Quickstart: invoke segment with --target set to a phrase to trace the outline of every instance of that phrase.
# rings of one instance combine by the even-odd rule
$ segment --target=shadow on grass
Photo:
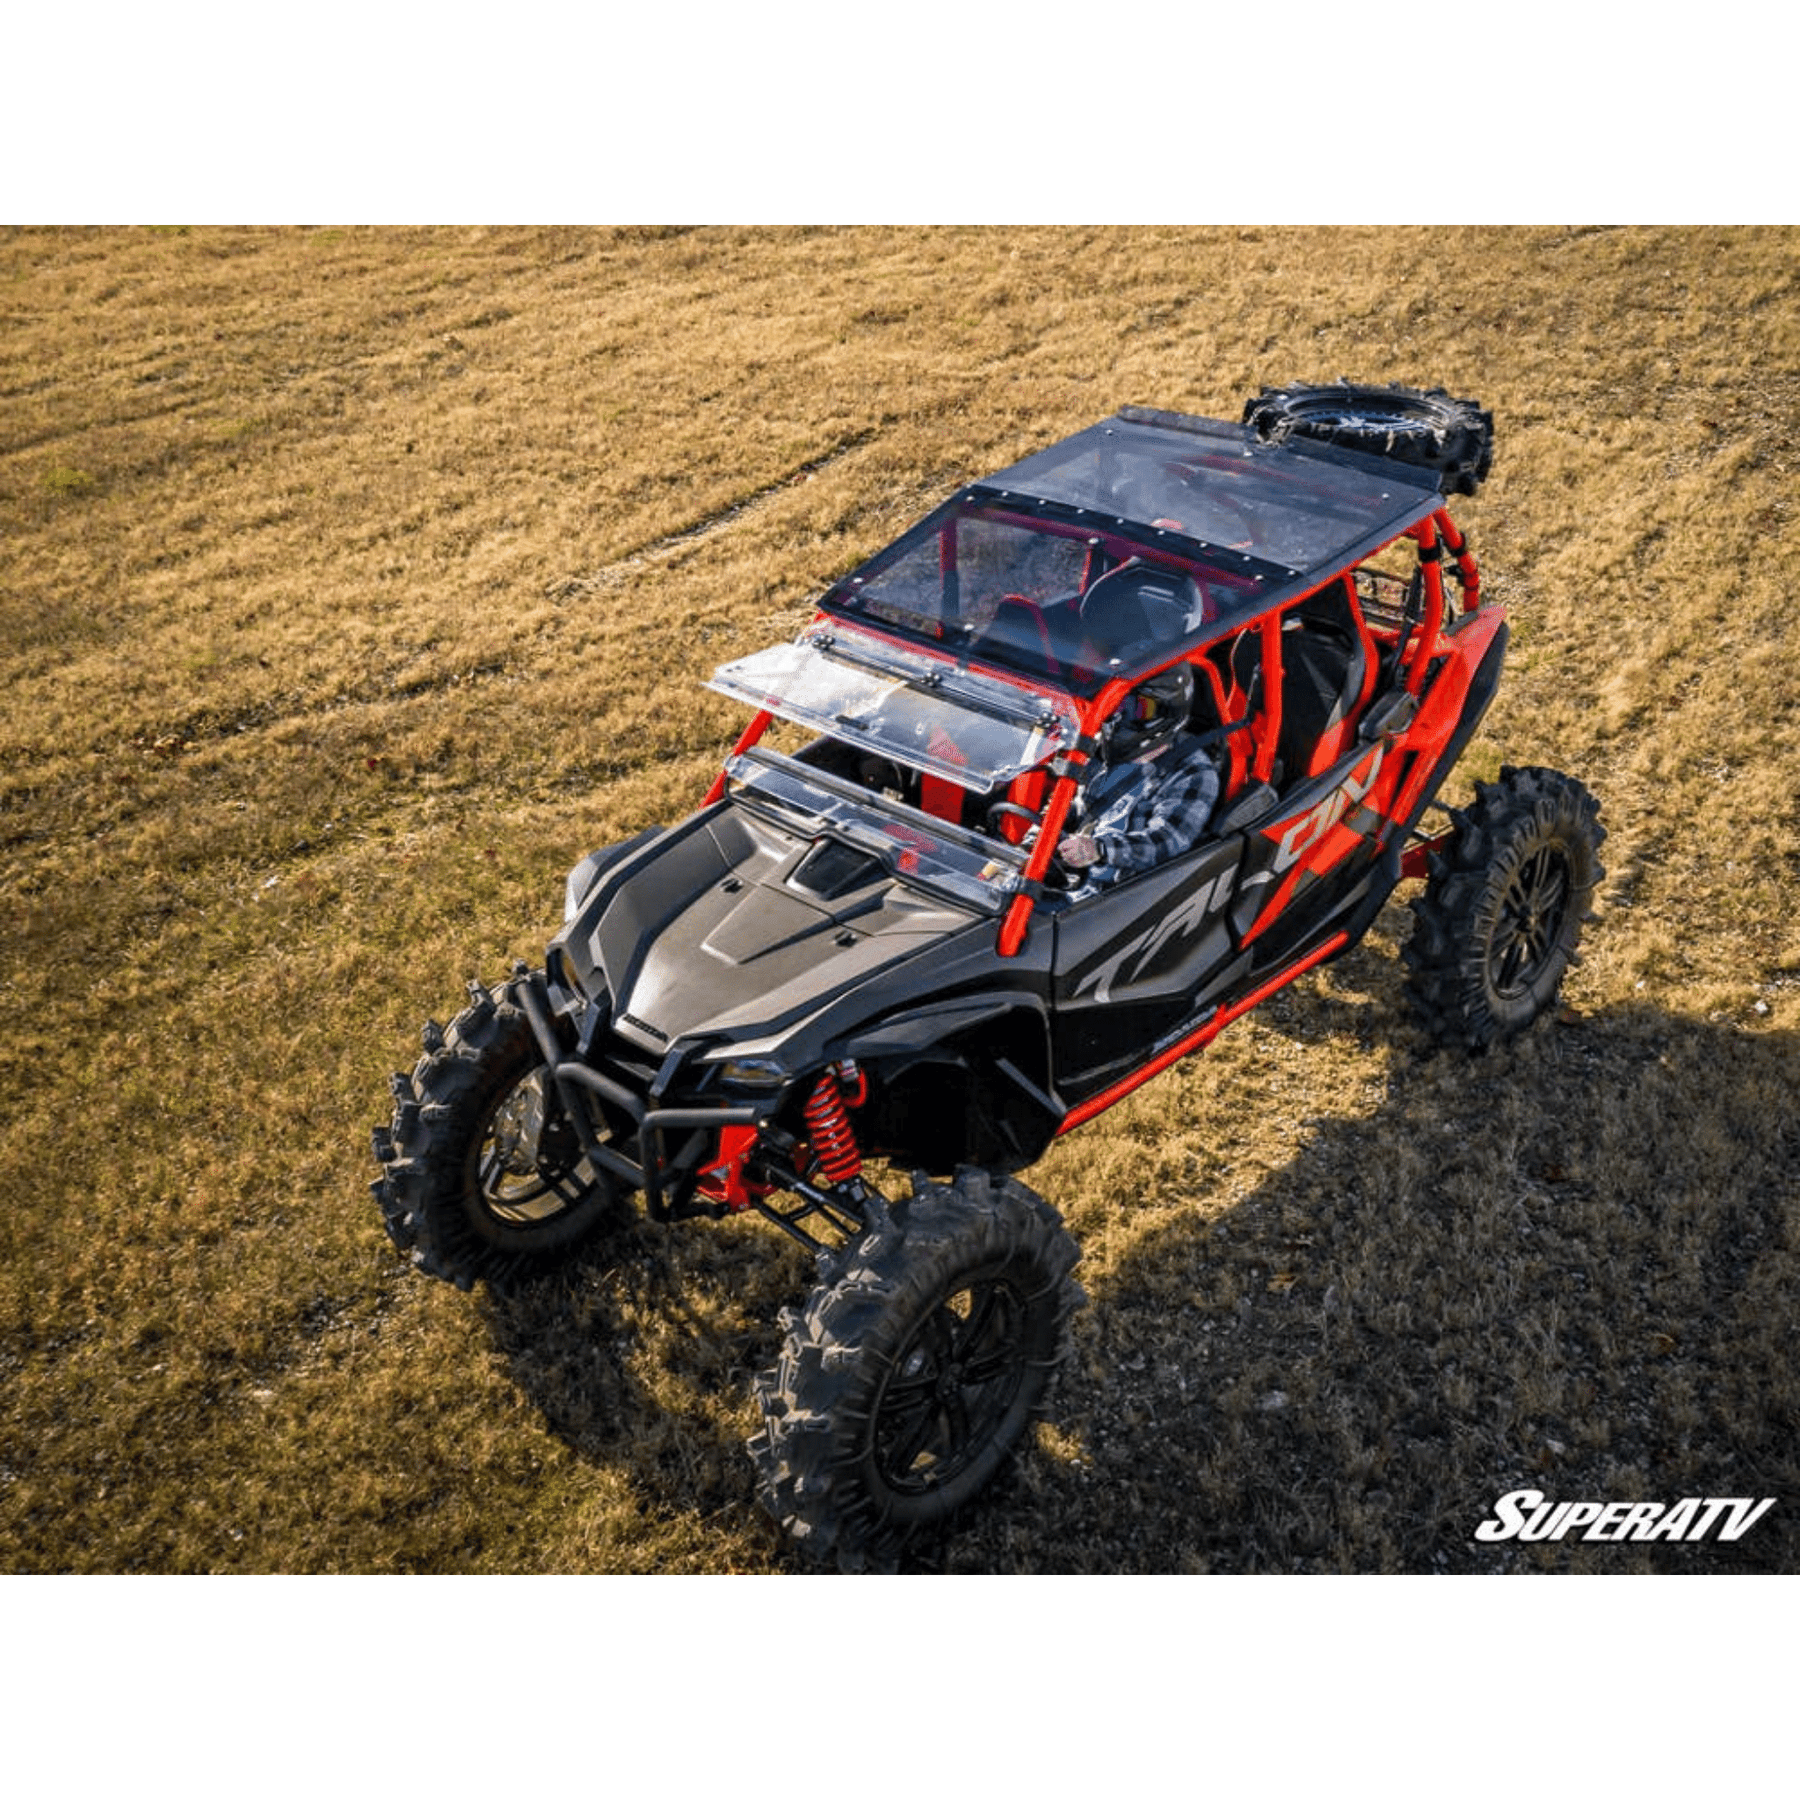
[[[641,1510],[669,1519],[686,1513],[739,1541],[715,1566],[775,1566],[776,1534],[754,1502],[745,1440],[757,1425],[751,1377],[775,1360],[779,1346],[778,1314],[811,1280],[809,1260],[771,1229],[747,1222],[691,1223],[672,1230],[634,1215],[554,1278],[487,1299],[489,1326],[511,1376],[541,1412],[548,1428],[586,1461],[627,1475]]]
[[[1403,1037],[1374,1112],[1301,1127],[1293,1156],[1225,1214],[1171,1211],[1103,1269],[1083,1265],[1092,1303],[1077,1320],[1076,1351],[1037,1443],[951,1537],[921,1547],[917,1566],[964,1571],[1791,1571],[1800,1565],[1800,1131],[1792,1092],[1800,1051],[1790,1034],[1741,1030],[1638,1008],[1542,1026],[1519,1043],[1473,1059]],[[584,1458],[626,1469],[646,1501],[758,1547],[736,1566],[774,1566],[741,1444],[756,1423],[748,1378],[777,1353],[776,1314],[810,1279],[805,1259],[771,1232],[734,1225],[670,1233],[637,1223],[553,1287],[493,1303],[495,1341],[552,1428]],[[1523,1487],[1560,1500],[1672,1502],[1689,1495],[1775,1498],[1777,1504],[1737,1543],[1477,1542],[1472,1534],[1500,1496]],[[1271,1029],[1305,1043],[1367,1020],[1357,1004],[1323,992],[1294,992],[1264,1010]]]
[[[1173,1223],[1142,1238],[1096,1289],[1046,1446],[1021,1469],[1029,1503],[978,1520],[952,1551],[952,1566],[1026,1569],[1784,1571],[1800,1567],[1800,1124],[1795,1118],[1793,1036],[1700,1025],[1645,1008],[1542,1027],[1522,1042],[1474,1060],[1408,1040],[1373,1115],[1311,1128],[1291,1159],[1220,1220]],[[1524,1487],[1560,1500],[1673,1502],[1688,1495],[1774,1497],[1777,1505],[1738,1543],[1477,1542],[1472,1534],[1500,1496]],[[1299,1038],[1354,1026],[1359,1010],[1324,994],[1295,994],[1270,1022]]]

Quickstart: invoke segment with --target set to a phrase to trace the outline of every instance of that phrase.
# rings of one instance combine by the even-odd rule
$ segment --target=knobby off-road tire
[[[478,1278],[500,1287],[558,1267],[581,1241],[617,1214],[611,1185],[589,1168],[553,1088],[531,1029],[509,982],[494,993],[472,984],[470,1004],[446,1030],[429,1023],[423,1033],[424,1053],[411,1074],[393,1077],[395,1108],[392,1125],[374,1132],[374,1152],[383,1169],[373,1186],[389,1235],[419,1269],[468,1290]]]
[[[1596,800],[1580,782],[1549,769],[1507,767],[1496,784],[1478,784],[1474,805],[1454,815],[1453,836],[1431,856],[1426,889],[1410,904],[1415,920],[1412,938],[1402,951],[1412,1002],[1439,1037],[1478,1049],[1520,1033],[1553,1004],[1565,971],[1578,957],[1579,938],[1604,871],[1597,852],[1605,837]]]
[[[1069,1350],[1069,1319],[1085,1298],[1070,1274],[1080,1254],[1053,1208],[1021,1184],[965,1167],[947,1187],[914,1175],[914,1194],[837,1256],[802,1309],[782,1314],[787,1337],[777,1366],[756,1383],[765,1426],[749,1443],[762,1501],[809,1561],[850,1571],[891,1571],[915,1537],[945,1525],[992,1480],[1043,1408],[1055,1370]]]
[[[1474,494],[1490,471],[1493,452],[1493,416],[1472,400],[1454,398],[1444,390],[1345,383],[1323,385],[1297,384],[1265,391],[1246,403],[1243,420],[1266,442],[1279,442],[1296,435],[1387,458],[1437,474],[1442,494]]]

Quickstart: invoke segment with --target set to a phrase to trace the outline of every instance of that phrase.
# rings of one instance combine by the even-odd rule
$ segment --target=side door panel
[[[1243,946],[1258,946],[1258,967],[1265,967],[1331,913],[1374,863],[1378,833],[1390,812],[1406,757],[1384,741],[1356,745],[1329,770],[1293,789],[1272,816],[1257,822],[1247,835],[1243,870],[1231,916],[1232,929]]]
[[[1236,949],[1228,919],[1245,840],[1239,835],[1209,843],[1167,865],[1073,903],[1056,916],[1053,960],[1055,1081],[1065,1100],[1076,1100],[1144,1060],[1163,1037],[1194,1013],[1197,996]]]

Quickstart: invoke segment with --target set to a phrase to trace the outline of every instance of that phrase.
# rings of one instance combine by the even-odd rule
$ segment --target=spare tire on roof
[[[1443,494],[1473,494],[1490,471],[1493,449],[1492,415],[1473,400],[1453,398],[1443,389],[1422,390],[1400,386],[1347,383],[1297,384],[1267,389],[1246,403],[1242,420],[1265,442],[1279,443],[1295,435],[1386,458],[1435,473]]]

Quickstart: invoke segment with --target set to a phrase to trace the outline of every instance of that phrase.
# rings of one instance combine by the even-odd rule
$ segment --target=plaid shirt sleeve
[[[1103,865],[1124,872],[1143,871],[1179,855],[1198,842],[1212,814],[1221,787],[1220,774],[1210,754],[1198,754],[1173,771],[1133,807],[1122,828],[1095,834]]]

